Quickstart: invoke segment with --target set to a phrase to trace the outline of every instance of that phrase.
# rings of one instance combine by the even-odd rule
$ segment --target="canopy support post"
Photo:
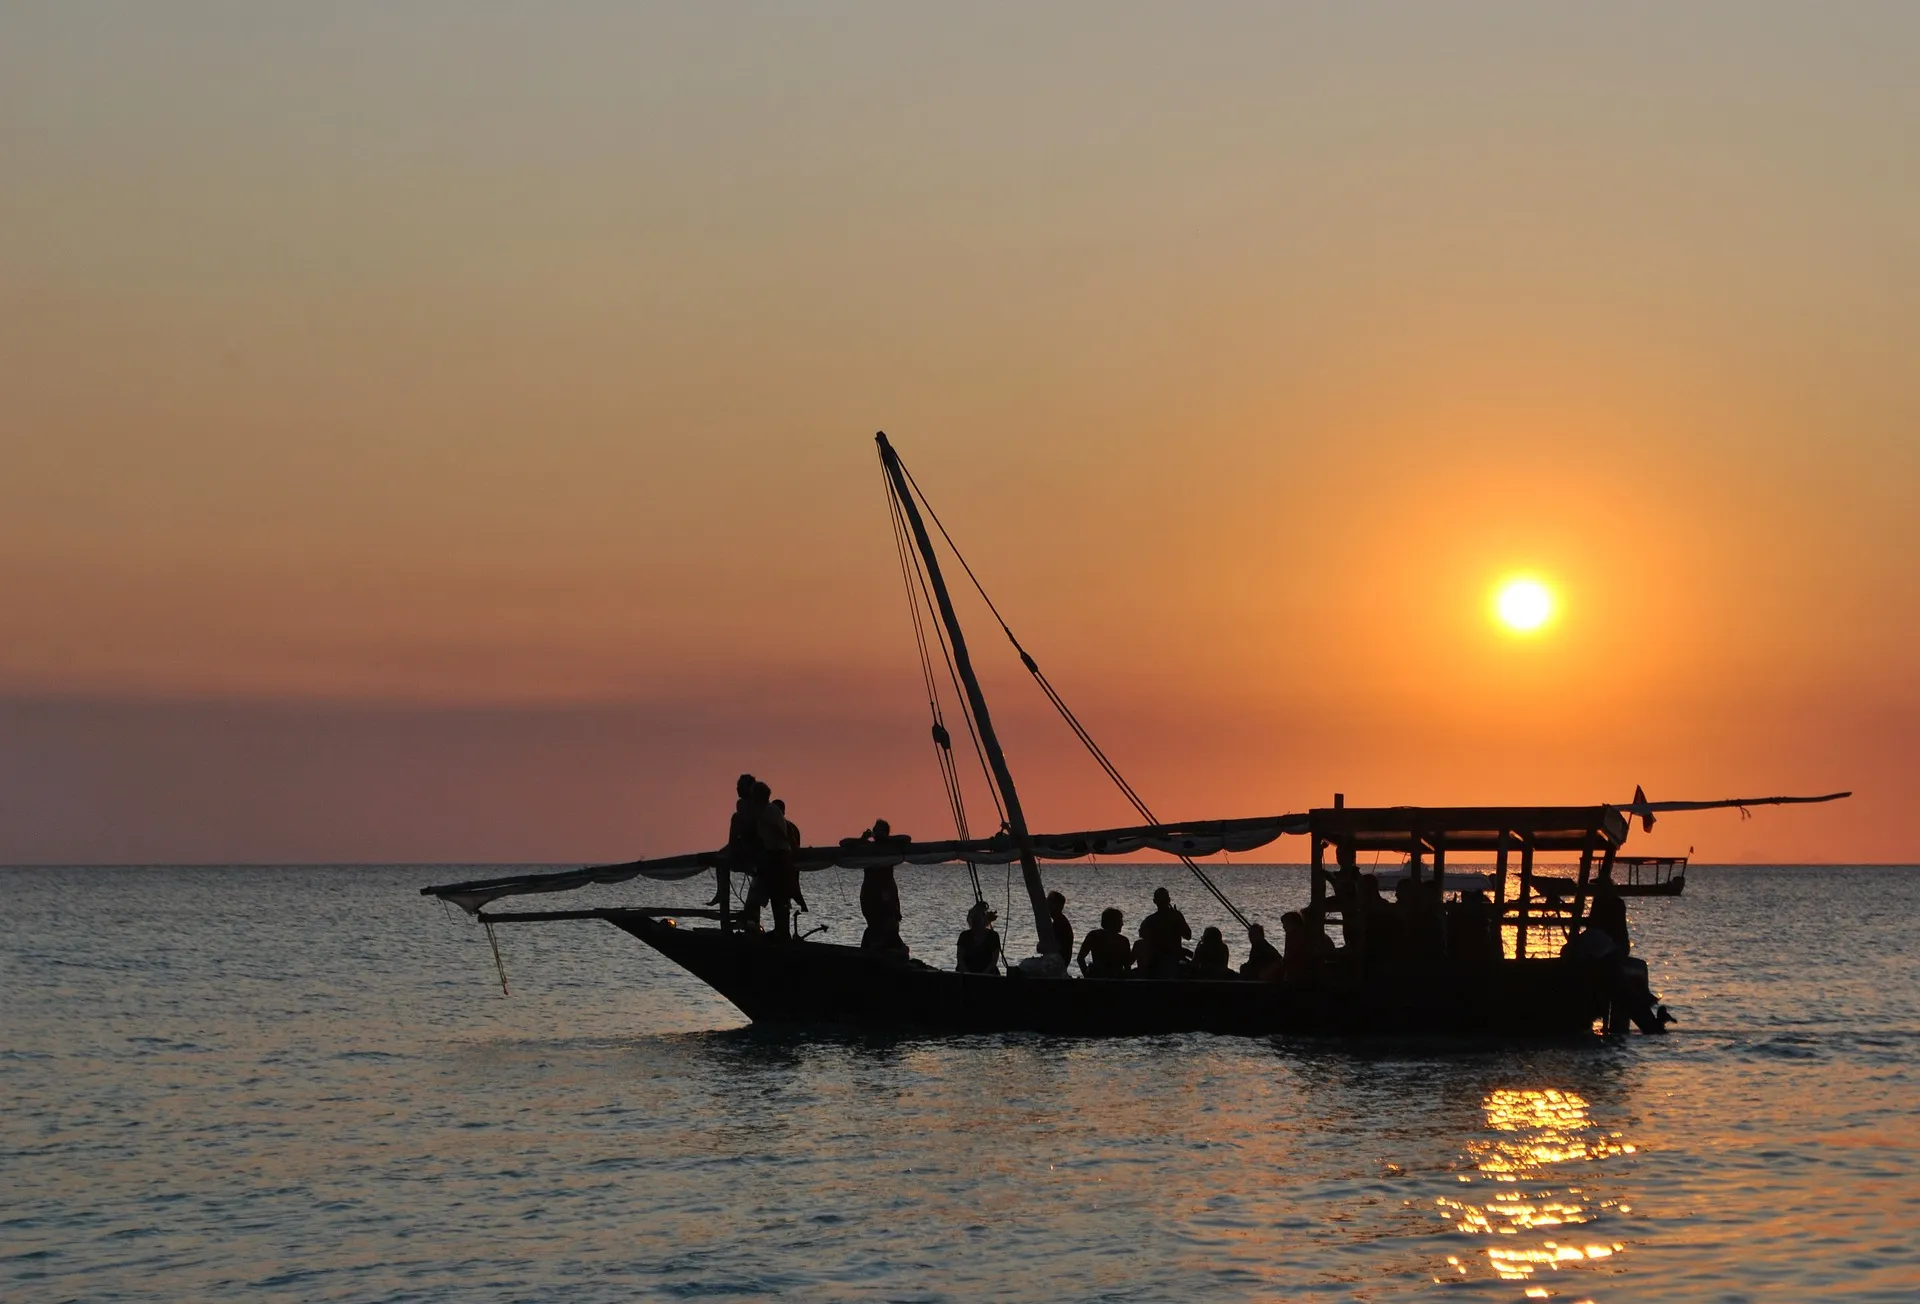
[[[1527,958],[1527,947],[1529,927],[1529,910],[1532,887],[1534,848],[1531,836],[1524,836],[1521,845],[1521,854],[1516,951],[1516,959],[1523,960]]]
[[[1594,857],[1594,835],[1590,833],[1582,850],[1575,895],[1571,915],[1567,922],[1566,936],[1569,940],[1578,935],[1589,896]]]
[[[1503,828],[1499,831],[1494,880],[1495,939],[1504,956],[1504,909],[1506,897],[1506,883],[1508,868],[1510,834]]]

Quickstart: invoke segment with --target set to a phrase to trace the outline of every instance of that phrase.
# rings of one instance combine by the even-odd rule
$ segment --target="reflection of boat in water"
[[[1026,1030],[1078,1036],[1169,1032],[1496,1035],[1558,1035],[1592,1031],[1597,1020],[1659,1032],[1666,1022],[1645,982],[1645,966],[1624,953],[1624,912],[1615,927],[1598,917],[1634,815],[1650,827],[1656,812],[1828,800],[1847,795],[1649,803],[1641,792],[1622,805],[1350,808],[1342,801],[1300,814],[1171,824],[1155,818],[1000,619],[1026,669],[1144,821],[1130,827],[1051,835],[1030,832],[945,582],[917,488],[883,434],[878,442],[933,722],[932,733],[959,836],[940,842],[864,838],[791,851],[794,870],[890,868],[902,864],[965,864],[980,901],[979,866],[1020,864],[1041,953],[1008,969],[1007,976],[950,972],[885,951],[766,936],[734,910],[727,879],[742,866],[729,850],[423,888],[423,892],[459,904],[487,925],[593,918],[612,923],[653,947],[728,998],[757,1023],[942,1031]],[[1175,856],[1244,928],[1252,924],[1197,863],[1199,858],[1260,848],[1285,835],[1306,836],[1313,871],[1300,936],[1326,942],[1325,929],[1336,926],[1346,944],[1289,957],[1284,978],[1201,977],[1185,965],[1164,966],[1153,977],[1069,978],[1050,920],[1039,862],[1155,851]],[[722,881],[718,909],[612,908],[511,912],[486,909],[497,900],[644,879],[683,880],[712,870]],[[1000,832],[971,838],[938,679],[944,669],[994,803]],[[1360,866],[1364,854],[1405,856],[1403,902],[1389,907]],[[1576,877],[1534,876],[1537,854],[1579,856]],[[953,541],[928,506],[927,513],[951,549]],[[718,927],[683,927],[693,919],[712,919]]]
[[[1689,857],[1632,857],[1616,857],[1615,880],[1617,889],[1622,896],[1680,896],[1684,891]]]

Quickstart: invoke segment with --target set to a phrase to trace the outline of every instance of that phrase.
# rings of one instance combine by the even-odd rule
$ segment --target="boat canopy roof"
[[[1032,835],[1031,841],[1036,859],[1058,861],[1097,856],[1122,856],[1148,850],[1194,858],[1257,849],[1286,834],[1306,834],[1309,817],[1301,813],[1270,816]],[[562,892],[642,878],[660,881],[684,880],[727,863],[727,852],[718,850],[551,872],[528,874],[425,887],[421,893],[454,902],[472,914],[492,900],[512,896]],[[800,848],[794,857],[800,870],[816,871],[834,867],[861,868],[970,862],[997,865],[1018,861],[1021,853],[1012,835],[1003,832],[986,839],[915,841],[903,836],[884,840],[847,839],[835,845]]]
[[[1361,851],[1421,852],[1496,851],[1504,844],[1515,849],[1528,844],[1536,851],[1562,852],[1619,847],[1628,834],[1628,819],[1619,809],[1609,805],[1567,807],[1334,807],[1311,810],[1307,819],[1313,837]]]
[[[1616,806],[1331,807],[1291,814],[1032,835],[1035,858],[1056,861],[1154,851],[1193,859],[1258,849],[1289,833],[1362,851],[1496,851],[1503,845],[1552,852],[1603,851],[1625,843],[1631,816],[1650,824],[1654,812],[1825,802],[1847,797],[1849,793],[1695,801],[1648,802],[1636,792],[1636,800]],[[421,893],[452,902],[473,914],[500,897],[564,892],[640,879],[680,881],[727,864],[727,852],[716,850],[558,871],[514,875],[422,888]],[[986,839],[918,841],[902,836],[881,840],[851,838],[834,845],[802,848],[794,854],[799,870],[969,863],[998,865],[1018,861],[1021,851],[1012,835],[1004,831]]]
[[[1352,807],[1341,805],[1311,810],[1306,818],[1307,830],[1318,840],[1362,850],[1411,852],[1454,851],[1498,851],[1502,845],[1552,852],[1617,849],[1626,841],[1632,818],[1639,818],[1649,831],[1657,813],[1745,808],[1762,805],[1820,804],[1850,797],[1850,791],[1811,796],[1787,795],[1707,800],[1648,801],[1638,788],[1632,802],[1588,806]]]

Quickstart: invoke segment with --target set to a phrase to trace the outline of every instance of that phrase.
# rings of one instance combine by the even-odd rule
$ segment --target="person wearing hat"
[[[958,938],[956,971],[965,974],[1000,974],[1001,940],[991,925],[998,915],[988,907],[984,900],[974,902],[967,915],[968,928]]]

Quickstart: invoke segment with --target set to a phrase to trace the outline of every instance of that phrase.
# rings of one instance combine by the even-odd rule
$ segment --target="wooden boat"
[[[1658,857],[1624,856],[1616,858],[1615,879],[1617,889],[1622,896],[1645,897],[1681,896],[1684,891],[1689,857]]]
[[[998,974],[955,973],[884,951],[767,936],[734,911],[728,880],[737,867],[729,850],[425,887],[421,892],[459,905],[485,926],[499,959],[495,925],[592,919],[614,924],[697,976],[758,1024],[937,1033],[1020,1031],[1081,1036],[1171,1033],[1498,1036],[1565,1036],[1635,1023],[1647,1032],[1664,1031],[1666,1015],[1644,983],[1645,968],[1596,932],[1593,903],[1609,889],[1634,817],[1650,828],[1657,812],[1833,800],[1849,794],[1654,803],[1636,788],[1633,802],[1584,806],[1348,807],[1337,794],[1333,806],[1274,816],[1178,823],[1161,822],[1119,773],[1004,623],[1000,625],[1040,687],[1144,820],[1135,826],[1059,834],[1031,833],[920,508],[925,502],[883,433],[877,439],[933,711],[933,732],[959,835],[943,842],[863,837],[792,852],[799,871],[963,863],[976,879],[979,866],[1020,864],[1040,953]],[[1070,978],[1051,927],[1039,862],[1154,851],[1175,856],[1243,926],[1250,922],[1196,863],[1204,857],[1265,847],[1285,835],[1308,838],[1310,897],[1301,912],[1320,936],[1335,927],[1346,944],[1292,964],[1284,981],[1200,977],[1177,967],[1168,977]],[[719,909],[644,907],[525,911],[489,910],[502,899],[633,881],[686,879],[711,871],[721,880]],[[1004,819],[991,837],[970,838],[936,687],[931,641],[936,640]],[[1359,864],[1366,854],[1402,856],[1419,937],[1389,946],[1384,915]],[[1578,855],[1577,876],[1535,875],[1535,857]]]

